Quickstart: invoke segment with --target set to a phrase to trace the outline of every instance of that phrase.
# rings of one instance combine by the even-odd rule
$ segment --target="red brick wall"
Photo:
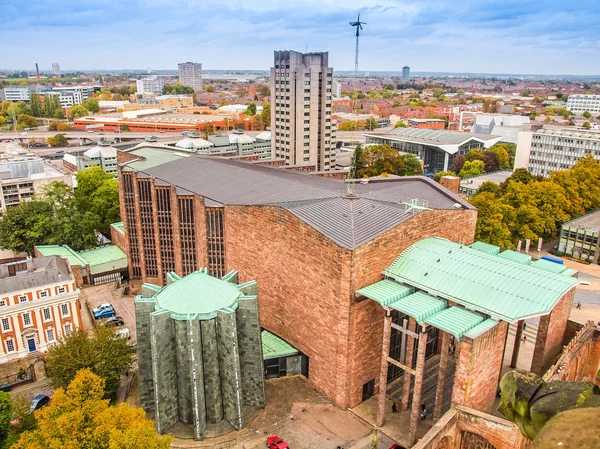
[[[491,412],[495,403],[497,389],[508,327],[508,323],[502,321],[496,326],[475,339],[464,337],[460,345],[460,352],[455,375],[452,399],[453,403],[485,412]]]
[[[412,243],[424,237],[439,236],[458,241],[472,242],[475,229],[476,211],[425,211],[352,252],[340,247],[286,210],[277,207],[243,206],[227,206],[225,212],[226,270],[238,269],[241,282],[256,278],[259,286],[260,309],[262,326],[283,338],[310,357],[309,377],[315,387],[332,398],[340,406],[353,407],[362,401],[362,385],[372,379],[378,379],[382,333],[383,309],[373,301],[354,302],[354,291],[381,279],[381,271],[389,265],[399,253]]]
[[[553,309],[551,313],[540,318],[533,357],[531,370],[541,376],[556,360],[562,349],[564,337],[567,327],[567,323],[571,312],[575,290],[575,288],[573,288],[561,298]]]
[[[111,242],[115,245],[119,247],[122,251],[127,252],[127,241],[125,237],[125,234],[120,232],[117,230],[112,226],[110,227],[111,235]]]

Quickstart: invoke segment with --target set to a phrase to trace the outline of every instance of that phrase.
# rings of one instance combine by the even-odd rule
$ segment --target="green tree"
[[[51,205],[43,201],[37,201],[33,200],[20,203],[7,209],[2,220],[0,220],[0,248],[11,249],[17,252],[26,252],[33,255],[33,246],[47,244],[51,237],[53,231],[51,227],[51,216],[52,210]]]
[[[77,173],[77,188],[75,192],[75,198],[77,202],[79,210],[90,212],[98,217],[98,230],[102,232],[108,233],[110,229],[110,224],[120,221],[119,196],[118,183],[111,175],[105,172],[98,166],[93,166]]]
[[[10,394],[5,392],[0,392],[0,446],[3,446],[7,438],[9,433],[10,423],[12,416],[13,407]]]
[[[57,134],[53,137],[49,137],[47,140],[48,144],[52,147],[63,147],[68,145],[68,141],[66,137],[61,134]]]
[[[215,88],[213,85],[205,85],[204,88],[205,91],[210,93],[214,93],[216,89]]]
[[[352,120],[348,120],[340,124],[339,129],[341,131],[355,131],[357,128],[357,122]]]
[[[514,170],[512,175],[505,181],[506,185],[512,181],[527,184],[535,180],[535,177],[524,168],[519,168]]]
[[[48,126],[48,131],[57,131],[58,127],[61,123],[61,122],[56,121],[52,121]]]
[[[33,116],[37,117],[41,117],[43,114],[43,106],[42,104],[40,95],[35,93],[31,93],[30,96],[30,106],[32,113]]]
[[[65,123],[62,122],[57,125],[57,131],[63,132],[64,131],[73,131],[73,128],[69,125],[66,123]]]
[[[46,362],[46,371],[54,388],[66,388],[76,377],[78,370],[89,369],[92,373],[106,380],[103,396],[107,398],[114,398],[120,382],[121,376],[131,368],[133,360],[133,351],[127,339],[116,336],[114,328],[99,326],[91,334],[80,330],[78,330],[67,336],[57,345],[52,346],[49,350]]]
[[[37,122],[36,118],[30,115],[24,114],[19,114],[17,118],[17,126],[19,129],[30,128],[36,128],[37,126]]]
[[[511,169],[510,157],[509,153],[504,147],[497,144],[491,147],[483,153],[489,152],[495,154],[497,162],[498,162],[499,168],[504,169]]]
[[[105,387],[105,381],[88,369],[81,369],[66,388],[62,387],[57,389],[49,405],[35,412],[39,428],[22,434],[20,439],[12,448],[17,449],[52,449],[56,448],[75,449],[132,449],[136,448],[153,449],[168,449],[172,441],[171,435],[161,436],[155,433],[153,421],[147,419],[144,411],[140,408],[133,408],[123,402],[117,407],[110,406],[108,400],[103,398]]]
[[[261,121],[264,125],[265,126],[270,126],[271,122],[271,107],[269,103],[264,103],[263,105],[263,109],[261,113]]]
[[[31,116],[32,112],[28,105],[25,102],[22,101],[14,103],[14,112],[16,116],[20,115],[22,114]],[[11,103],[10,101],[9,104]]]
[[[468,161],[468,159],[464,164],[462,169],[460,170],[459,175],[462,179],[466,178],[479,175],[484,173],[485,166],[483,161],[479,160]]]
[[[417,157],[411,154],[403,154],[402,159],[404,168],[402,174],[406,176],[411,176],[422,175],[423,173],[421,162]]]
[[[358,178],[357,173],[358,175],[358,172],[361,167],[361,159],[363,150],[361,144],[357,145],[352,155],[351,162],[351,168],[350,177],[353,178]]]
[[[75,105],[70,108],[70,116],[74,118],[86,116],[88,115],[88,111],[84,106],[80,105]]]
[[[257,111],[257,108],[256,103],[252,102],[251,102],[247,104],[247,108],[245,112],[245,115],[250,116],[255,116]]]
[[[475,148],[468,151],[465,156],[467,161],[471,162],[477,160],[483,161],[484,159],[484,152],[483,150],[479,148]]]
[[[357,178],[364,178],[373,177],[385,174],[389,174],[402,175],[404,168],[402,157],[397,150],[393,149],[387,145],[371,145],[362,149],[358,162],[360,166],[357,171]]]
[[[591,129],[591,125],[589,121],[587,121],[582,124],[582,128],[587,129],[587,130]]]
[[[100,111],[99,104],[97,100],[93,98],[90,98],[83,103],[82,106],[90,112],[94,113],[98,113]]]
[[[378,128],[378,124],[375,118],[371,117],[368,117],[365,121],[365,129],[370,131]]]
[[[492,193],[494,196],[498,197],[502,195],[502,191],[501,187],[497,184],[491,181],[486,181],[481,184],[481,185],[476,194],[477,195],[488,192],[488,193]]]
[[[514,226],[515,215],[513,207],[507,204],[503,203],[501,199],[497,199],[493,193],[489,192],[481,192],[469,200],[478,210],[478,216],[475,239],[484,242],[503,247],[510,248],[514,247],[511,230]]]
[[[590,119],[592,116],[590,112],[586,110],[586,111],[583,112],[582,116],[587,119]]]
[[[438,182],[439,183],[441,178],[444,176],[457,176],[456,172],[452,171],[441,171],[434,174],[434,181]]]
[[[394,125],[394,129],[399,127],[404,128],[408,128],[408,125],[402,121],[400,120]]]

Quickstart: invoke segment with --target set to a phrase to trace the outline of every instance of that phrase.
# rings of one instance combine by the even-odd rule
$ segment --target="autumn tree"
[[[371,117],[368,117],[365,121],[365,129],[366,129],[370,131],[379,127],[379,126],[375,118]]]
[[[466,157],[466,161],[470,161],[471,162],[477,160],[483,161],[484,159],[484,152],[481,148],[475,148],[468,151],[465,156]]]
[[[457,176],[456,172],[452,171],[441,171],[434,174],[434,181],[438,182],[439,183],[442,177],[445,176]]]
[[[54,388],[66,388],[76,376],[78,371],[82,369],[88,369],[96,375],[105,379],[104,397],[109,398],[114,397],[118,388],[121,376],[130,369],[133,359],[133,353],[127,339],[116,336],[114,328],[101,326],[94,329],[92,334],[79,330],[65,337],[63,341],[49,349],[46,364],[46,371]]]
[[[451,172],[458,173],[461,171],[466,160],[466,156],[458,154],[454,157],[450,169]]]
[[[205,85],[204,88],[205,91],[210,93],[214,93],[216,89],[215,88],[213,85]]]
[[[489,172],[496,171],[500,169],[499,161],[498,160],[495,152],[488,151],[484,151],[483,153],[483,157],[484,167],[485,172]]]
[[[475,239],[481,241],[502,247],[510,248],[514,247],[511,229],[514,228],[514,222],[515,216],[513,207],[496,198],[494,194],[490,192],[484,192],[476,195],[470,200],[471,204],[478,209],[478,216]]]
[[[68,141],[66,137],[61,134],[56,134],[56,135],[47,139],[48,144],[53,147],[63,147],[68,145]]]
[[[109,400],[103,398],[106,381],[88,369],[81,369],[67,387],[58,388],[48,406],[35,412],[38,425],[37,429],[23,433],[20,439],[12,448],[17,449],[49,449],[53,448],[76,449],[95,449],[99,448],[114,449],[133,449],[137,448],[152,449],[168,449],[172,441],[172,436],[160,436],[155,433],[153,421],[146,418],[145,412],[140,408],[132,408],[124,402],[115,407],[109,405]]]
[[[37,122],[36,118],[30,115],[24,114],[19,114],[17,117],[17,128],[19,129],[30,128],[36,128],[37,126]]]
[[[10,394],[2,391],[0,391],[0,446],[4,446],[9,433],[10,423],[12,416],[13,407]]]
[[[408,125],[402,121],[400,120],[394,125],[394,129],[399,127],[404,128],[408,128]]]

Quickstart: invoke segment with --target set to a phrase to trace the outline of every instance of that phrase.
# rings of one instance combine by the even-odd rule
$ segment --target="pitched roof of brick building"
[[[344,181],[234,160],[210,157],[192,156],[171,161],[139,170],[145,175],[155,178],[156,182],[166,182],[186,191],[204,196],[206,205],[216,207],[223,205],[266,205],[283,207],[342,247],[354,249],[410,218],[425,208],[445,210],[457,209],[474,209],[469,203],[425,177],[403,177],[396,179],[370,181],[365,184],[359,183],[355,184],[356,198],[347,197],[347,187]]]

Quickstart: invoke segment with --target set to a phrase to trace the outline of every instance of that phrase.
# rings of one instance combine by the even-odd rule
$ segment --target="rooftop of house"
[[[195,193],[205,197],[205,205],[215,207],[226,205],[255,205],[283,207],[342,247],[354,249],[411,218],[424,209],[453,210],[463,209],[475,210],[469,203],[428,178],[418,176],[369,180],[364,180],[355,184],[355,197],[349,197],[347,185],[344,181],[234,160],[194,155],[187,157],[160,155],[164,162],[160,164],[149,161],[126,163],[125,166],[138,171],[138,177],[152,177],[158,185],[175,184],[181,192]]]
[[[48,256],[39,258],[29,259],[25,262],[21,261],[0,265],[0,272],[3,276],[0,282],[0,294],[5,294],[15,292],[22,292],[27,289],[64,282],[71,282],[73,278],[68,266],[62,258],[55,256]],[[27,265],[27,269],[18,271],[12,276],[8,275],[8,265],[19,265],[24,263]]]

